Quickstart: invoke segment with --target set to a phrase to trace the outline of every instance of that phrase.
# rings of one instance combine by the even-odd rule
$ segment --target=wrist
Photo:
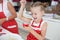
[[[6,21],[8,21],[8,17],[7,16]]]
[[[26,7],[21,6],[20,9],[24,9]]]
[[[25,6],[23,5],[20,6],[23,8],[25,8]]]
[[[29,31],[32,32],[33,30],[31,27]]]

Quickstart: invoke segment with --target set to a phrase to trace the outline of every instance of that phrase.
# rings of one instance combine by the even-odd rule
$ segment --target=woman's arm
[[[10,2],[8,2],[8,9],[12,15],[8,17],[8,20],[11,20],[17,17],[17,16],[16,12],[14,8]]]
[[[30,32],[39,40],[44,40],[45,38],[47,27],[47,23],[44,23],[42,26],[41,34],[36,33],[31,27],[26,28],[28,27],[24,27]]]
[[[20,2],[21,6],[19,12],[19,19],[21,19],[21,20],[29,23],[29,22],[32,20],[23,16],[24,7],[25,9],[26,0],[21,0]]]
[[[7,18],[4,18],[0,19],[0,26],[3,22],[14,19],[15,17],[16,19],[17,14],[16,16],[16,12],[14,8],[10,2],[8,2],[7,5],[9,10],[12,15]]]

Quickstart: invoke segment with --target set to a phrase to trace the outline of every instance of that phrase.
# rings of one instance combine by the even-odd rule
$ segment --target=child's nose
[[[33,15],[33,19],[34,18],[37,16]]]

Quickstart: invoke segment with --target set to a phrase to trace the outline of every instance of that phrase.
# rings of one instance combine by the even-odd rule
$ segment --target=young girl
[[[20,19],[30,24],[23,24],[24,28],[30,32],[28,36],[27,35],[27,40],[44,40],[45,38],[47,28],[47,24],[44,20],[43,22],[42,16],[44,15],[44,8],[40,2],[33,3],[30,8],[32,15],[33,19],[25,18],[23,15],[23,11],[25,6],[26,0],[22,0],[20,1],[21,5],[19,17]]]
[[[16,22],[15,19],[16,15],[17,17],[16,12],[14,8],[10,2],[7,1],[9,0],[0,0],[0,26],[1,26],[7,30],[13,33],[17,33],[18,35],[18,27]],[[2,28],[2,30],[3,30],[3,29]]]

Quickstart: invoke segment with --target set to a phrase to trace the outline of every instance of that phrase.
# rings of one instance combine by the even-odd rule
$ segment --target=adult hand
[[[0,19],[0,25],[2,25],[4,21],[5,23],[6,19],[7,18],[2,18],[4,19]]]

